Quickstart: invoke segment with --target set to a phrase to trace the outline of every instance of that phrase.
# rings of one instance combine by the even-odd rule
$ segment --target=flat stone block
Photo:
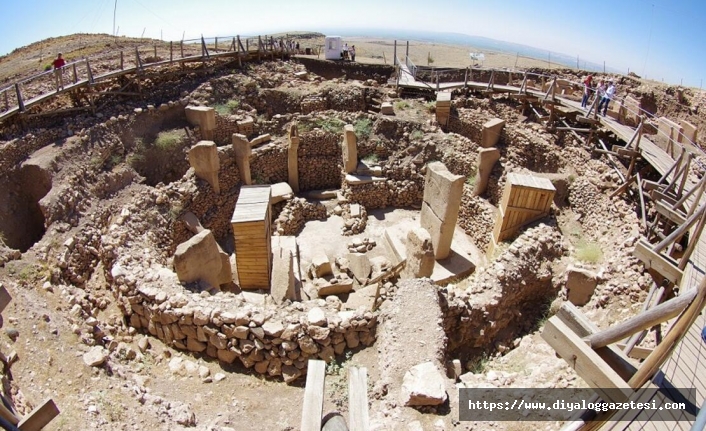
[[[283,182],[279,183],[271,185],[271,191],[270,204],[275,204],[287,200],[291,199],[293,196],[293,191],[291,186],[288,183]]]
[[[381,111],[380,109],[381,114],[386,115],[394,115],[394,111],[392,103],[388,102],[383,102],[381,105]]]
[[[325,297],[331,295],[337,295],[350,293],[353,289],[353,281],[347,282],[341,282],[339,279],[339,282],[334,284],[329,284],[317,287],[317,295],[320,297]]]
[[[319,252],[312,257],[312,275],[318,278],[333,274],[331,264],[325,253]]]
[[[369,176],[365,175],[359,175],[347,174],[345,177],[346,182],[351,185],[364,184],[382,181],[386,181],[386,178],[382,177]]]

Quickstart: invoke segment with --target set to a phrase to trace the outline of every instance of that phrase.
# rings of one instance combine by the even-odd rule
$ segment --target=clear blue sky
[[[116,25],[120,35],[139,37],[144,30],[145,37],[159,38],[161,31],[165,40],[180,40],[185,31],[185,37],[251,35],[288,31],[339,28],[400,29],[463,33],[519,43],[566,54],[609,66],[627,73],[628,69],[649,78],[699,87],[706,73],[706,0],[597,0],[586,2],[571,0],[438,0],[434,1],[394,0],[321,1],[317,0],[117,0]],[[0,55],[44,38],[75,33],[112,33],[115,0],[0,0]]]

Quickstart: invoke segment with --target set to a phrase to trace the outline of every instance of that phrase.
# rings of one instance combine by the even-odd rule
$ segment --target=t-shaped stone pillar
[[[239,134],[232,134],[232,145],[234,149],[237,164],[240,175],[241,182],[245,185],[252,185],[250,165],[250,158],[252,151],[251,145],[246,136]]]
[[[298,193],[299,191],[298,155],[298,148],[300,140],[296,122],[295,124],[290,125],[288,135],[288,182],[294,193]]]
[[[219,180],[218,177],[220,167],[220,163],[216,144],[212,141],[200,141],[189,150],[189,162],[192,168],[194,168],[196,176],[208,182],[214,190],[216,194],[220,194]]]
[[[442,162],[432,162],[427,165],[423,200],[420,220],[421,226],[427,230],[431,236],[435,258],[439,260],[446,258],[449,254],[459,210],[463,187],[464,177],[452,174]]]
[[[504,120],[497,118],[495,118],[488,121],[484,124],[482,128],[481,147],[485,148],[494,147],[498,142],[503,128],[505,124]]]
[[[496,148],[481,148],[479,151],[477,169],[477,175],[473,193],[477,197],[486,190],[490,174],[495,164],[500,159],[500,151]]]
[[[344,139],[342,151],[344,168],[346,173],[353,173],[356,171],[358,162],[357,157],[357,139],[353,125],[349,124],[344,126]]]
[[[187,106],[185,109],[187,120],[191,125],[199,126],[202,138],[206,140],[213,140],[216,127],[215,109],[211,107],[197,106]]]

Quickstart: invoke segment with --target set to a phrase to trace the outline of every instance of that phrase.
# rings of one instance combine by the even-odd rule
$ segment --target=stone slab
[[[374,182],[386,181],[386,178],[382,177],[371,176],[365,175],[358,175],[348,174],[345,176],[345,180],[348,184],[353,185],[366,184]]]

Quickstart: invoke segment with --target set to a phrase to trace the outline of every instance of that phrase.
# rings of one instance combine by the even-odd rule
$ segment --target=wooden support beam
[[[325,378],[325,362],[321,360],[314,360],[310,359],[308,362],[306,382],[303,404],[302,416],[300,428],[301,431],[321,431]]]
[[[600,124],[600,120],[595,119],[586,117],[584,116],[578,116],[577,119],[578,122],[581,123],[587,124],[596,125]]]
[[[54,418],[59,415],[60,412],[53,400],[47,399],[21,420],[18,425],[21,431],[40,431],[45,426]]]
[[[650,247],[651,245],[642,240],[635,245],[634,255],[643,262],[646,268],[653,269],[673,284],[678,284],[683,275],[683,271],[678,268],[678,264],[670,258],[661,254],[660,252]]]
[[[594,349],[616,343],[628,336],[667,321],[677,316],[684,311],[689,304],[693,301],[697,293],[697,289],[691,289],[681,295],[654,307],[629,319],[602,331],[590,335],[584,338],[585,343],[590,347]]]
[[[643,224],[643,227],[646,231],[647,227],[647,223],[646,208],[645,202],[644,195],[642,188],[638,187],[638,192],[641,212],[641,216]],[[636,175],[637,175],[637,184],[641,184],[641,179],[639,171]]]
[[[16,425],[19,423],[20,419],[10,410],[1,402],[0,403],[0,417],[1,417],[6,421],[12,424],[12,425]]]
[[[686,222],[686,216],[682,215],[677,211],[673,209],[662,201],[658,200],[654,202],[656,211],[663,216],[674,223],[680,225]]]
[[[667,334],[662,341],[645,360],[635,374],[629,381],[630,386],[636,388],[643,386],[652,376],[659,371],[659,368],[669,356],[694,322],[703,309],[706,302],[706,277],[701,280],[699,287],[690,291],[696,291],[696,295],[686,309],[672,326]],[[689,295],[689,292],[684,292],[684,296]]]
[[[349,419],[350,431],[369,431],[369,419],[367,385],[367,368],[349,367],[348,381],[349,385],[348,389],[349,409]]]
[[[618,164],[611,154],[607,150],[605,143],[600,139],[598,139],[598,142],[605,152],[606,150],[607,157],[614,169],[617,174],[623,183],[627,180],[620,170],[618,166]]]
[[[636,181],[637,177],[637,175],[633,175],[633,176],[628,177],[624,184],[623,184],[617,189],[611,193],[609,197],[612,198],[624,192],[628,189],[632,182]]]
[[[547,100],[550,94],[552,95],[552,101],[554,95],[553,91],[556,84],[556,77],[555,77],[549,87],[545,95],[544,96],[543,100]]]
[[[20,83],[15,83],[14,88],[15,86],[16,95],[18,102],[19,112],[24,112],[25,111],[25,107],[19,84]]]
[[[689,242],[687,248],[680,259],[678,267],[683,270],[685,269],[691,255],[695,249],[700,239],[700,237],[706,224],[706,213],[700,218],[698,225],[690,237]]]
[[[627,356],[634,359],[646,359],[653,350],[653,348],[647,348],[635,346],[629,351],[631,352],[626,352]],[[625,352],[626,344],[622,343],[617,343],[618,347]]]
[[[654,252],[659,252],[665,248],[677,238],[678,238],[685,234],[688,229],[702,217],[706,211],[706,203],[701,206],[697,212],[693,214],[687,219],[685,223],[680,226],[674,231],[666,238],[653,248]]]
[[[541,335],[544,340],[582,377],[587,384],[598,392],[605,401],[623,401],[629,398],[633,391],[623,379],[592,349],[557,316],[554,316],[547,321]],[[612,395],[621,394],[617,399],[602,391],[602,389],[612,389]]]

